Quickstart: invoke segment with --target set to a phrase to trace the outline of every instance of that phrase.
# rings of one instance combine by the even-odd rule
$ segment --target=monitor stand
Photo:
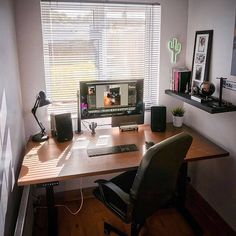
[[[121,132],[126,131],[134,131],[132,130],[137,131],[138,131],[138,124],[131,122],[133,123],[125,123],[120,125],[119,127],[120,131],[123,131]]]
[[[137,125],[139,124],[143,124],[144,122],[144,113],[140,114],[128,115],[115,116],[111,117],[111,126],[114,127],[120,127],[122,125],[129,124],[127,125],[131,124],[135,124]]]

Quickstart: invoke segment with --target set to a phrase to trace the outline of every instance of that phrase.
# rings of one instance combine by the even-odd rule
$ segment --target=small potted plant
[[[173,125],[176,127],[181,127],[183,122],[183,118],[185,111],[185,109],[183,107],[179,106],[174,108],[171,110],[171,112],[173,116]]]

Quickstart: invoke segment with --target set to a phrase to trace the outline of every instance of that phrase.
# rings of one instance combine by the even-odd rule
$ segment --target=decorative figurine
[[[96,133],[95,130],[97,126],[97,123],[95,122],[91,122],[91,124],[89,124],[89,128],[90,128],[92,132],[90,133],[95,134]]]
[[[202,96],[206,97],[206,98],[211,96],[215,91],[215,85],[213,83],[206,81],[205,81],[200,85],[200,89],[199,92]]]

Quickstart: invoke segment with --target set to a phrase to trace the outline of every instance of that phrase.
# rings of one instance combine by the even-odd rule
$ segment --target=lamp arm
[[[33,113],[34,116],[41,130],[41,133],[44,134],[45,132],[45,128],[41,122],[40,123],[35,113]]]
[[[41,130],[41,133],[44,134],[45,132],[45,128],[41,122],[40,123],[36,115],[37,107],[38,109],[40,97],[38,96],[35,102],[34,106],[31,111],[37,122]]]
[[[31,111],[33,114],[35,116],[37,108],[38,108],[39,104],[40,97],[38,95],[35,102],[35,103]]]

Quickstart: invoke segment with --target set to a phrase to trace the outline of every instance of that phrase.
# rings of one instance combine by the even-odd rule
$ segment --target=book
[[[179,92],[179,73],[180,72],[176,71],[174,73],[174,91]]]
[[[186,68],[174,68],[173,71],[172,78],[173,82],[172,82],[174,91],[183,93],[191,91],[190,90],[190,85],[191,71]]]
[[[179,92],[185,93],[190,91],[190,85],[191,71],[185,71],[183,72],[179,72]]]

